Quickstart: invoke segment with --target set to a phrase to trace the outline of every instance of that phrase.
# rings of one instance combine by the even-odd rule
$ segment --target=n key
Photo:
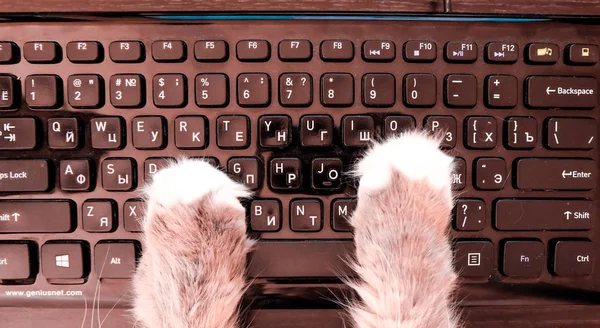
[[[96,149],[117,149],[122,148],[124,136],[124,120],[120,117],[105,117],[101,118],[95,118],[90,121],[91,127],[91,139],[92,147]]]

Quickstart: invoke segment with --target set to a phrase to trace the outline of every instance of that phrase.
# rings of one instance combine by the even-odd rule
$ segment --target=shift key
[[[31,159],[29,160],[0,160],[0,192],[25,192],[44,191],[48,190],[50,186],[49,181],[49,164],[47,160],[39,159]]]
[[[73,202],[69,200],[0,200],[0,233],[65,233],[73,230],[75,223],[75,207]]]
[[[517,165],[517,179],[516,183],[518,189],[529,190],[590,190],[595,187],[597,179],[597,168],[594,160],[586,159],[568,159],[546,158],[527,158],[518,160]]]

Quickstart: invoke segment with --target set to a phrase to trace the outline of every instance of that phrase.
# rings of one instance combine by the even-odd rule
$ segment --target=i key
[[[237,181],[243,184],[249,189],[254,191],[258,189],[262,184],[262,177],[260,174],[262,171],[262,167],[258,158],[252,157],[244,158],[246,157],[233,157],[228,162],[228,173]]]
[[[166,108],[180,108],[185,106],[187,102],[187,96],[186,92],[187,88],[187,82],[186,77],[182,74],[156,74],[153,79],[153,98],[155,106]]]
[[[312,162],[312,187],[316,189],[338,189],[341,185],[342,160],[335,158],[323,158],[321,159],[314,159]]]
[[[297,158],[277,158],[270,161],[270,184],[272,189],[298,189],[301,185],[301,178],[300,174],[301,168],[301,161]]]
[[[76,160],[64,160],[60,161],[60,185],[62,190],[67,191],[87,191],[91,189],[91,174],[90,161],[86,159],[78,159]]]
[[[301,144],[305,147],[327,147],[331,145],[333,141],[333,119],[327,115],[306,115],[301,118],[300,126],[301,130]]]
[[[264,73],[243,73],[237,76],[237,100],[239,105],[245,107],[267,107],[270,103],[270,93],[271,95],[270,79],[269,75]]]
[[[104,82],[99,75],[92,74],[88,75],[70,75],[67,82],[68,96],[68,102],[73,108],[94,109],[102,107],[104,98],[103,89]]]
[[[374,135],[375,129],[374,119],[370,116],[362,115],[354,115],[352,116],[346,116],[342,119],[343,141],[344,146],[349,147],[360,147],[369,145]]]
[[[116,220],[115,203],[111,200],[88,200],[83,203],[82,210],[82,221],[83,229],[88,232],[93,232],[97,233],[114,231],[117,224]]]
[[[166,144],[165,140],[166,120],[160,116],[138,116],[133,119],[132,124],[132,139],[134,147],[138,149],[162,149]]]
[[[283,148],[287,146],[291,143],[291,119],[289,116],[279,115],[269,115],[260,117],[259,122],[259,138],[261,147],[270,148]]]
[[[46,109],[44,108],[53,109],[58,108],[62,103],[62,82],[61,78],[55,75],[30,75],[26,77],[25,84],[25,99],[28,106],[33,109]]]
[[[486,221],[486,208],[483,200],[475,199],[458,199],[454,212],[455,221],[454,221],[455,229],[461,231],[481,231],[485,227]]]
[[[77,118],[52,118],[48,120],[48,143],[50,148],[55,149],[73,149],[77,147],[79,143],[79,122]]]

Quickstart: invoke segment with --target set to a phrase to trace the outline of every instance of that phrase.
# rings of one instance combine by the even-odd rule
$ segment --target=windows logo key
[[[58,255],[56,256],[55,257],[55,261],[56,267],[60,267],[69,268],[69,255]]]

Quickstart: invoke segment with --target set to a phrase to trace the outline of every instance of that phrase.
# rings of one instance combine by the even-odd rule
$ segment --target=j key
[[[596,213],[596,209],[592,201],[588,200],[535,199],[499,199],[495,205],[495,228],[499,230],[512,231],[531,231],[554,230],[587,230],[592,229],[597,218]]]
[[[255,231],[268,232],[279,231],[281,228],[282,217],[281,219],[281,205],[279,200],[273,199],[260,199],[256,200],[253,200],[250,206],[249,213],[250,211],[250,226],[251,230]]]
[[[395,42],[387,40],[378,41],[370,40],[364,42],[362,46],[362,53],[364,61],[381,62],[390,62],[394,60],[396,55]]]
[[[75,159],[71,160],[60,160],[60,186],[63,191],[88,191],[92,188],[91,167],[90,161],[86,159]]]
[[[477,80],[474,75],[460,74],[451,74],[446,76],[445,81],[445,102],[448,107],[456,107],[469,108],[474,107],[477,103]]]
[[[526,81],[526,105],[535,108],[563,108],[567,109],[574,108],[594,108],[597,104],[598,85],[596,79],[591,77],[573,77],[551,76],[529,76]]]
[[[571,64],[580,65],[592,65],[598,62],[599,58],[599,49],[597,45],[583,44],[570,44],[566,50],[567,62]]]
[[[590,190],[596,187],[596,178],[597,169],[595,161],[587,159],[564,159],[542,158],[528,158],[518,160],[516,164],[517,174],[516,184],[518,189],[531,190]]]
[[[308,40],[283,40],[278,44],[279,56],[280,60],[285,61],[309,61],[312,57],[312,43]]]
[[[333,141],[333,136],[334,132],[333,127],[333,119],[327,115],[307,115],[302,117],[300,122],[301,136],[301,145],[305,147],[327,147],[331,145]]]
[[[116,41],[110,43],[109,48],[109,55],[113,62],[120,63],[132,63],[143,62],[145,58],[145,49],[143,44],[139,41]]]
[[[250,143],[250,122],[248,116],[236,115],[231,115],[218,117],[216,124],[217,134],[217,145],[221,148],[239,149],[248,147]]]
[[[245,185],[248,189],[253,190],[257,190],[262,184],[262,165],[258,158],[250,157],[232,157],[228,162],[228,174],[234,178],[237,181]]]
[[[502,272],[508,276],[533,277],[539,277],[544,269],[546,261],[545,254],[545,247],[543,243],[539,241],[525,241],[509,240],[504,244]]]
[[[395,102],[395,96],[396,90],[395,79],[392,74],[384,73],[379,73],[377,74],[364,74],[362,81],[362,89],[363,93],[362,97],[364,105],[368,107],[391,107]]]
[[[332,211],[331,215],[332,219],[332,229],[335,231],[346,232],[350,232],[352,229],[350,224],[348,220],[352,215],[357,205],[356,199],[336,199],[332,204]]]
[[[492,149],[496,146],[498,133],[497,130],[497,124],[495,118],[491,117],[469,117],[466,121],[466,125],[465,129],[467,132],[465,143],[469,148],[478,149]]]
[[[202,62],[222,62],[227,60],[229,56],[228,43],[222,40],[200,40],[195,43],[194,50],[195,57],[197,61]]]
[[[546,130],[546,143],[549,148],[556,149],[595,149],[597,130],[596,120],[589,118],[551,118],[547,121]]]
[[[418,41],[415,40],[411,41],[407,41],[404,45],[404,59],[409,62],[432,62],[436,60],[437,56],[437,47],[436,43],[429,41]]]
[[[463,277],[484,278],[488,278],[491,274],[493,270],[495,261],[494,258],[495,249],[492,243],[488,241],[457,241],[454,246],[454,263],[456,271]]]
[[[130,199],[125,202],[123,206],[123,222],[125,230],[131,232],[143,232],[142,221],[145,214],[145,206],[143,201],[138,199]]]
[[[0,110],[13,109],[17,107],[19,96],[20,98],[20,92],[19,83],[15,76],[11,75],[0,75]]]
[[[357,147],[368,146],[371,142],[375,132],[375,125],[372,116],[360,115],[355,116],[345,116],[342,120],[343,145],[347,147]]]
[[[452,190],[463,190],[466,186],[466,161],[462,158],[454,158],[454,166],[455,164],[454,170],[451,175],[451,186]]]
[[[312,232],[321,231],[323,224],[323,214],[322,216],[323,209],[321,201],[316,199],[308,199],[304,200],[293,200],[290,204],[290,223],[292,231],[303,232]]]
[[[48,120],[48,144],[51,149],[73,149],[77,148],[79,144],[80,130],[79,120],[77,118],[67,117],[62,118],[52,118]]]
[[[72,41],[67,44],[66,50],[67,58],[73,63],[97,63],[102,61],[103,57],[103,49],[102,45],[98,42],[94,41]]]
[[[166,120],[160,116],[137,116],[132,121],[132,141],[135,148],[140,149],[163,149],[166,145]]]
[[[476,160],[475,167],[475,185],[478,189],[485,190],[499,190],[503,188],[507,178],[506,161],[502,158],[480,158]]]
[[[149,158],[145,160],[144,165],[144,181],[149,183],[152,179],[152,176],[158,172],[159,170],[164,168],[175,162],[173,158],[159,157]]]
[[[265,107],[269,105],[271,100],[270,99],[271,90],[270,83],[270,78],[268,74],[262,73],[243,73],[237,76],[237,100],[239,105],[244,107]]]
[[[37,144],[37,126],[36,119],[32,118],[0,118],[0,150],[15,150],[34,149]]]
[[[486,207],[483,200],[475,199],[459,199],[456,203],[454,217],[455,217],[454,224],[455,229],[461,231],[482,231],[486,224]]]
[[[553,272],[558,276],[583,276],[592,274],[593,270],[595,257],[594,246],[591,241],[567,241],[559,241],[554,244],[554,255]]]
[[[0,64],[8,64],[16,62],[18,59],[18,48],[16,44],[12,42],[0,42]]]
[[[111,76],[110,83],[111,103],[114,107],[121,108],[138,108],[143,106],[145,102],[145,88],[143,76],[136,74],[119,74]]]
[[[185,106],[187,102],[187,82],[186,77],[182,74],[158,74],[153,77],[153,100],[156,107],[163,107],[180,108]]]
[[[385,118],[384,125],[383,134],[387,137],[395,135],[403,135],[407,131],[414,129],[416,125],[415,120],[412,116],[395,115],[393,116],[388,116]]]
[[[291,107],[301,107],[310,106],[312,103],[312,96],[313,92],[312,83],[312,77],[306,73],[285,73],[279,76],[279,101],[282,106]]]
[[[195,94],[196,104],[200,107],[225,107],[229,102],[229,78],[224,74],[213,73],[215,74],[198,74],[195,79]]]
[[[115,279],[126,279],[131,278],[135,270],[136,262],[136,244],[133,242],[99,242],[94,249],[94,265],[96,273],[98,274],[100,279],[112,278]]]
[[[98,117],[90,120],[91,128],[91,143],[93,148],[98,149],[119,149],[123,147],[125,136],[125,131],[124,120],[120,117]]]
[[[0,160],[0,192],[22,192],[45,191],[50,188],[49,169],[49,161],[40,159],[14,160]]]
[[[534,149],[538,142],[538,131],[536,119],[531,117],[509,117],[507,121],[505,121],[506,141],[507,147],[513,149]]]
[[[321,102],[323,106],[334,107],[338,106],[341,107],[350,107],[354,102],[354,79],[352,75],[347,73],[327,73],[322,75],[321,80]]]
[[[82,206],[82,223],[84,231],[95,233],[110,232],[115,230],[117,226],[117,222],[116,203],[111,200],[86,200]]]
[[[28,106],[33,109],[41,109],[48,108],[52,109],[60,107],[62,103],[62,82],[61,78],[55,75],[30,75],[26,77],[25,84],[25,99]]]
[[[473,62],[477,60],[478,49],[476,43],[467,41],[452,41],[446,43],[445,48],[445,57],[448,62]]]
[[[52,279],[79,279],[84,277],[87,273],[85,269],[84,261],[89,261],[89,256],[84,256],[83,248],[81,243],[49,242],[41,246],[41,254],[42,272],[45,278]]]
[[[527,45],[526,53],[528,62],[536,64],[552,64],[557,62],[559,58],[559,49],[558,45],[554,44],[540,43],[532,43]]]
[[[403,92],[404,104],[409,107],[433,107],[437,101],[437,82],[436,77],[432,74],[424,74],[407,74],[404,78],[404,88]]]
[[[37,42],[26,42],[23,47],[23,55],[26,60],[31,63],[55,63],[60,61],[62,54],[62,50],[58,43],[49,41],[40,41],[42,42],[35,41]]]
[[[92,109],[99,108],[103,105],[104,99],[103,89],[104,81],[99,75],[70,75],[67,82],[68,96],[68,103],[74,108],[81,108]]]
[[[502,63],[506,64],[513,63],[517,61],[519,56],[519,48],[516,43],[508,42],[491,42],[486,45],[486,49],[485,53],[486,61],[492,63]]]
[[[0,280],[20,280],[29,278],[32,274],[32,269],[30,265],[31,255],[29,243],[8,243],[4,244],[0,244]]]
[[[486,92],[485,96],[486,106],[493,108],[514,108],[518,102],[518,83],[517,78],[511,75],[491,75],[486,78]]]
[[[186,45],[183,41],[173,40],[161,40],[153,42],[152,47],[152,56],[156,62],[180,62],[185,61],[187,52]]]
[[[318,159],[314,159],[312,162],[312,187],[315,189],[337,189],[341,187],[341,183],[342,161],[336,158],[322,158]]]
[[[270,186],[274,189],[298,189],[301,185],[301,163],[299,159],[295,158],[276,158],[271,160],[270,165]]]
[[[320,48],[320,53],[322,61],[345,62],[350,62],[354,57],[354,45],[352,41],[346,40],[326,40],[321,43]]]
[[[102,161],[101,169],[101,173],[103,188],[108,191],[127,191],[133,189],[136,185],[136,172],[135,170],[136,166],[133,159],[125,158],[110,158]]]
[[[429,116],[425,118],[424,126],[425,130],[437,134],[443,133],[445,137],[443,138],[440,146],[443,148],[450,149],[456,147],[457,129],[457,123],[455,118],[451,116]]]
[[[270,43],[265,40],[242,40],[237,43],[236,47],[236,51],[238,60],[248,62],[257,62],[268,61],[270,58]]]
[[[291,119],[289,116],[279,115],[269,115],[265,116],[261,116],[259,120],[259,140],[261,147],[270,148],[283,148],[287,146],[291,143]]]
[[[176,147],[182,149],[202,149],[206,147],[208,143],[207,137],[208,133],[208,126],[206,122],[206,118],[203,116],[178,116],[175,121],[175,133],[174,138]]]
[[[5,233],[62,233],[71,232],[76,225],[76,212],[75,205],[72,201],[64,200],[0,200],[0,232]]]

